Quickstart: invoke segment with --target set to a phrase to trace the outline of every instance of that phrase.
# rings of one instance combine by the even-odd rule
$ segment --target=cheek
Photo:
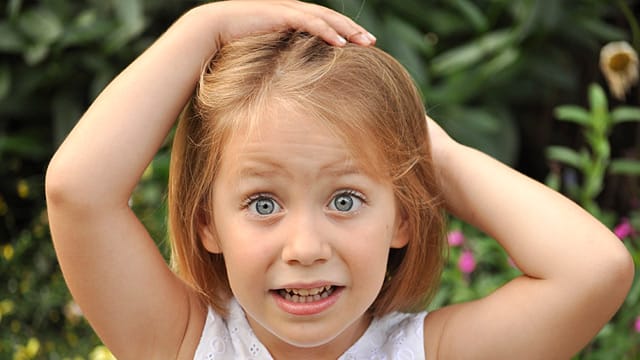
[[[238,230],[236,226],[236,230],[220,234],[222,241],[222,251],[225,261],[229,283],[233,293],[238,297],[245,298],[258,289],[263,289],[264,277],[272,261],[272,257],[269,251],[262,243],[260,238],[251,237],[246,231]]]
[[[368,222],[360,226],[356,229],[352,229],[347,234],[343,234],[342,247],[344,255],[351,254],[354,259],[358,259],[358,263],[363,267],[386,268],[386,264],[393,232],[393,226],[390,224],[384,224],[379,221],[377,222]]]
[[[225,257],[225,261],[229,264],[233,264],[238,263],[250,267],[260,262],[260,258],[265,258],[269,251],[264,234],[257,233],[246,226],[236,222],[231,219],[226,219],[218,232],[218,236],[222,252]]]

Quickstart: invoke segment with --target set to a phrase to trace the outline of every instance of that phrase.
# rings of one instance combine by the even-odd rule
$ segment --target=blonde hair
[[[265,113],[272,102],[291,104],[311,115],[344,140],[356,159],[374,175],[392,182],[399,210],[408,225],[409,241],[403,249],[391,249],[388,260],[386,281],[370,310],[375,317],[393,311],[416,311],[422,309],[437,289],[444,257],[444,222],[439,192],[431,159],[424,108],[419,94],[409,75],[395,59],[377,48],[348,45],[342,48],[331,46],[320,39],[301,32],[280,32],[242,38],[226,45],[217,53],[203,73],[195,93],[181,116],[173,144],[168,195],[173,267],[178,275],[201,295],[202,301],[221,313],[226,313],[226,302],[232,296],[222,255],[209,253],[204,247],[198,233],[199,227],[211,222],[212,190],[226,142],[241,125],[251,129]]]

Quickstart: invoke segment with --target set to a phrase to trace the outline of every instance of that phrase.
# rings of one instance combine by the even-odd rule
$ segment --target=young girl
[[[348,18],[320,6],[292,1],[230,1],[203,5],[186,13],[152,46],[116,78],[95,101],[54,156],[47,173],[47,195],[52,236],[67,285],[99,336],[119,359],[178,359],[289,358],[320,359],[382,358],[477,359],[566,359],[583,347],[612,316],[628,292],[634,269],[627,251],[608,230],[569,200],[478,152],[454,142],[425,114],[418,93],[400,64],[373,46],[376,39]],[[443,256],[442,207],[497,239],[525,274],[483,299],[430,312],[419,312],[436,289]],[[173,146],[169,196],[173,272],[166,264],[146,231],[127,205],[131,192],[180,113],[181,117]]]

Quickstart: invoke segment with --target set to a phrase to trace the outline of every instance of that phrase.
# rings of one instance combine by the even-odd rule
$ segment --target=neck
[[[334,360],[338,358],[346,352],[365,332],[369,326],[372,319],[371,315],[367,312],[355,323],[339,334],[332,340],[322,345],[311,347],[299,347],[286,342],[278,338],[267,330],[256,324],[251,319],[249,322],[255,334],[268,350],[274,360],[288,359],[297,358],[313,360],[325,360],[329,359]]]

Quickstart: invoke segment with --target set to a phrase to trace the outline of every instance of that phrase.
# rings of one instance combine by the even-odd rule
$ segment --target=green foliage
[[[553,120],[546,115],[564,96],[574,102],[582,84],[578,81],[580,72],[594,70],[599,47],[603,42],[627,38],[627,32],[605,19],[613,14],[623,17],[617,8],[605,1],[585,1],[578,4],[552,0],[538,0],[501,1],[485,0],[432,1],[424,2],[413,0],[395,1],[369,0],[364,7],[360,1],[327,0],[328,4],[356,18],[378,38],[378,45],[398,58],[409,70],[422,90],[429,114],[439,121],[447,131],[460,141],[480,149],[509,164],[515,164],[520,150],[521,131],[539,133],[539,123]],[[545,145],[543,136],[529,136],[526,142],[541,154]]]
[[[0,153],[0,285],[0,348],[0,358],[28,359],[35,358],[63,359],[78,356],[92,359],[105,358],[99,341],[72,301],[58,267],[48,231],[43,186],[46,166],[53,152],[97,93],[128,63],[157,37],[186,8],[178,1],[158,3],[126,0],[75,2],[47,0],[32,4],[11,0],[0,11]],[[132,204],[159,243],[164,239],[164,213],[163,202],[168,164],[167,149],[153,163],[132,199]],[[152,17],[156,24],[150,25]]]
[[[588,147],[578,151],[562,146],[550,146],[547,150],[547,155],[549,159],[571,167],[579,171],[582,178],[581,185],[571,181],[566,188],[567,193],[577,201],[580,205],[599,218],[609,226],[613,226],[614,214],[603,212],[597,202],[597,198],[603,188],[607,172],[616,175],[640,176],[640,160],[630,159],[611,159],[611,149],[609,137],[614,125],[624,122],[640,121],[640,108],[627,106],[614,109],[610,112],[608,106],[608,101],[603,89],[598,84],[592,84],[589,88],[589,96],[590,110],[578,106],[566,105],[557,107],[555,113],[558,120],[575,123],[582,128],[582,134]],[[551,180],[560,189],[559,174],[550,174],[559,178]]]
[[[491,293],[510,280],[522,274],[511,261],[505,251],[494,240],[472,227],[452,218],[450,224],[450,235],[455,232],[463,233],[464,239],[463,243],[450,246],[448,259],[442,276],[439,291],[435,298],[427,307],[431,310],[450,304],[478,299]],[[461,256],[464,251],[470,252],[477,263],[473,271],[469,272],[462,271],[464,266],[460,266]]]
[[[578,151],[562,146],[548,146],[547,155],[549,159],[579,171],[583,182],[579,183],[573,179],[564,185],[564,190],[582,206],[610,227],[615,226],[616,214],[611,211],[603,210],[596,200],[603,189],[607,174],[611,176],[627,176],[637,180],[640,176],[640,160],[629,158],[611,159],[611,146],[609,137],[615,125],[627,122],[640,122],[640,107],[620,106],[610,111],[604,90],[598,84],[592,84],[588,90],[590,108],[586,109],[578,106],[570,105],[557,106],[555,113],[558,120],[574,123],[581,128],[586,146]],[[640,279],[636,278],[631,290],[622,307],[614,319],[607,324],[583,353],[582,359],[634,359],[640,356],[640,331],[632,331],[635,322],[640,322],[640,313],[637,306],[640,300]],[[640,243],[637,233],[623,234],[617,226],[616,232],[622,239],[632,255],[637,268],[640,264]],[[562,170],[551,174],[548,180],[555,189],[563,189]],[[630,212],[630,225],[637,230],[640,223],[640,211]]]
[[[589,198],[593,207],[604,208],[600,203],[608,188],[608,176],[637,179],[638,171],[637,156],[620,156],[638,139],[633,130],[618,134],[612,128],[636,129],[640,113],[637,107],[621,105],[609,111],[604,92],[592,89],[590,110],[577,106],[557,108],[556,117],[569,121],[570,129],[560,132],[551,115],[559,103],[581,103],[586,85],[597,80],[597,59],[600,46],[606,41],[627,39],[637,1],[588,0],[577,2],[546,0],[434,0],[360,1],[318,0],[355,18],[379,38],[378,45],[396,57],[410,70],[423,94],[429,112],[457,139],[491,154],[503,161],[529,169],[538,179],[547,173],[543,151],[551,143],[568,143],[572,146],[549,148],[549,153],[562,167],[553,173],[557,186],[573,196]],[[44,0],[37,2],[9,0],[0,5],[0,290],[0,358],[26,359],[105,358],[107,353],[84,319],[79,315],[59,272],[48,230],[43,190],[43,176],[49,158],[82,113],[106,84],[165,30],[172,21],[196,2],[135,0],[82,1]],[[463,230],[468,240],[462,248],[452,248],[442,287],[432,307],[484,296],[519,273],[496,243],[468,226],[453,221],[452,228]],[[166,255],[164,198],[168,165],[168,147],[163,147],[131,198],[132,205]],[[640,299],[640,286],[637,281],[622,310],[581,355],[583,359],[636,358],[640,340],[632,328]],[[640,210],[632,203],[637,191],[621,201],[609,203],[610,225],[616,217],[627,216],[635,228],[640,230]],[[479,264],[471,274],[461,272],[457,264],[464,250],[472,250]],[[638,264],[640,260],[637,235],[625,241]],[[577,146],[571,142],[579,127],[588,146]],[[583,176],[571,181],[570,168]],[[609,141],[607,136],[615,136],[619,141]]]

